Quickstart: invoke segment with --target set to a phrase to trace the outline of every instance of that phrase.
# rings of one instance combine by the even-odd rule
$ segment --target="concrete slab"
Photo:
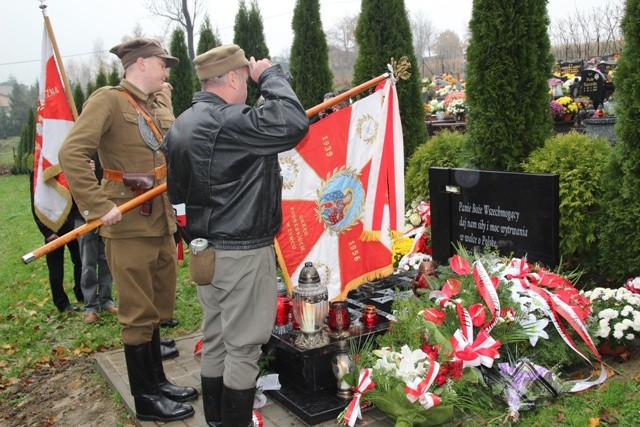
[[[138,427],[153,427],[162,425],[168,427],[199,427],[206,426],[201,397],[191,403],[195,410],[195,415],[188,419],[170,423],[146,422],[135,420],[135,411],[133,399],[130,393],[123,348],[96,354],[96,361],[98,370],[106,380],[121,396],[127,410]],[[192,335],[175,339],[180,356],[164,362],[165,373],[171,381],[182,386],[191,386],[200,390],[200,363],[193,355],[193,349],[200,338],[201,334]],[[306,426],[306,423],[278,403],[269,398],[265,406],[259,409],[264,421],[264,427],[291,427]],[[387,427],[395,425],[391,420],[375,408],[366,408],[363,412],[364,421],[359,421],[357,426],[378,427]],[[336,426],[335,419],[315,425],[319,427]]]

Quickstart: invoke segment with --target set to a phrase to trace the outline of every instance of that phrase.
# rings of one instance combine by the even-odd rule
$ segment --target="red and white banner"
[[[39,94],[36,119],[36,131],[34,161],[34,208],[37,216],[48,228],[57,231],[65,221],[72,205],[72,200],[68,185],[58,162],[58,151],[67,134],[74,123],[73,117],[66,97],[59,70],[54,57],[52,45],[45,27],[43,31],[41,72],[39,82]]]
[[[305,262],[311,261],[319,272],[322,282],[327,285],[330,299],[343,300],[349,291],[366,282],[388,276],[393,270],[390,231],[400,231],[404,226],[404,166],[402,133],[395,87],[388,79],[383,88],[311,125],[308,135],[295,149],[281,154],[279,158],[283,177],[283,227],[276,237],[276,250],[284,278],[290,288],[297,283],[299,274]]]

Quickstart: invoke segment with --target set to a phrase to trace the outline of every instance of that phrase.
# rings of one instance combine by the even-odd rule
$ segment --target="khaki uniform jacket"
[[[135,197],[134,193],[121,182],[103,179],[102,185],[98,185],[94,173],[88,165],[91,158],[97,150],[103,168],[124,172],[148,172],[166,163],[162,152],[152,150],[141,137],[138,125],[138,113],[128,100],[119,93],[122,88],[131,94],[156,122],[163,135],[174,120],[168,88],[157,94],[147,95],[127,80],[122,80],[119,87],[103,87],[94,92],[85,103],[81,114],[64,141],[59,152],[59,161],[81,215],[88,221],[102,217],[115,205],[120,205]],[[148,216],[140,215],[137,207],[129,211],[118,224],[108,227],[101,227],[100,234],[106,238],[158,237],[176,232],[175,213],[165,192],[153,200],[152,214]],[[165,182],[167,178],[162,178],[155,185]]]

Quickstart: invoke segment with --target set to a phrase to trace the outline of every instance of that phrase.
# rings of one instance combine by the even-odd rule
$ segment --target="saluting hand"
[[[271,60],[265,58],[258,61],[252,56],[249,61],[249,65],[250,75],[253,81],[257,83],[260,76],[264,71],[272,66]]]

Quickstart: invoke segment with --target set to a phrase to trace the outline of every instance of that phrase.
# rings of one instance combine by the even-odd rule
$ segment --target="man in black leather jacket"
[[[198,287],[198,294],[204,313],[203,331],[204,335],[201,374],[205,418],[209,426],[248,426],[251,422],[261,344],[268,342],[275,318],[277,294],[274,238],[282,223],[281,200],[282,181],[277,154],[294,148],[308,132],[308,118],[279,65],[273,66],[268,59],[247,61],[243,50],[234,44],[215,48],[195,58],[194,62],[202,90],[194,95],[192,106],[178,117],[165,138],[168,168],[168,193],[172,203],[186,203],[187,234],[193,238],[205,238],[215,249],[215,272],[210,283]],[[249,76],[259,84],[265,102],[259,107],[245,106]]]

